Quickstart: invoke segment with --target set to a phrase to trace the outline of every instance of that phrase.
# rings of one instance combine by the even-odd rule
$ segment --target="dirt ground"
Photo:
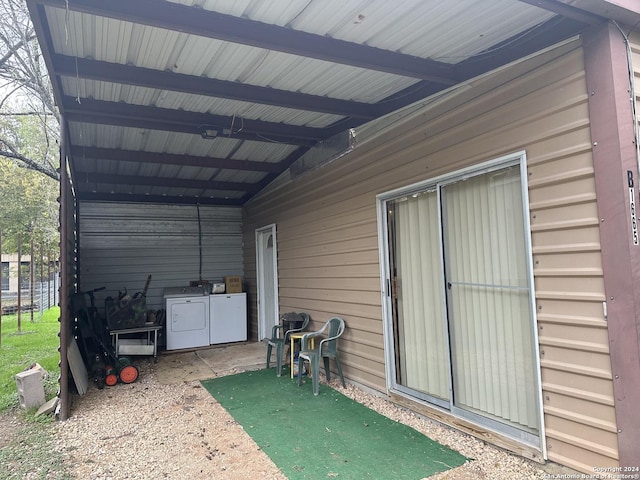
[[[14,439],[25,423],[15,412],[11,411],[10,412],[4,413],[0,415],[0,450],[6,446]]]
[[[264,367],[264,345],[245,347],[243,360],[239,362],[236,348],[189,352],[161,356],[157,364],[146,358],[134,362],[140,369],[140,378],[135,383],[100,389],[93,387],[83,396],[73,396],[71,419],[46,426],[54,436],[53,448],[67,471],[76,479],[110,480],[210,478],[221,479],[282,479],[286,478],[269,458],[243,429],[200,384],[198,380]],[[378,396],[349,384],[345,388],[332,379],[333,388],[386,416],[409,426],[473,459],[460,467],[429,478],[439,480],[510,479],[542,479],[550,472],[558,473],[566,470],[554,465],[542,466],[488,445],[481,441],[421,417]],[[20,420],[9,414],[0,417],[1,441],[6,443],[8,437],[20,431]]]

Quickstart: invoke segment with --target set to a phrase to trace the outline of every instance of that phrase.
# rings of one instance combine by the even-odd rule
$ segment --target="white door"
[[[276,225],[273,224],[256,230],[256,247],[257,281],[258,321],[258,340],[270,337],[272,326],[278,323],[277,252],[276,235]]]

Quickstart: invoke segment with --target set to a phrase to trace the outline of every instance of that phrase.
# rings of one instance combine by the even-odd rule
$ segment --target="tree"
[[[8,252],[16,252],[18,235],[22,235],[24,241],[32,241],[50,250],[58,243],[58,234],[57,230],[58,220],[57,192],[58,188],[56,181],[38,172],[24,168],[7,159],[0,159],[0,228],[4,234],[3,251]]]
[[[59,180],[59,174],[57,169],[59,136],[59,113],[56,108],[52,89],[26,5],[24,0],[0,0],[0,118],[0,156],[10,159],[15,165],[41,173],[55,180]],[[23,136],[26,130],[31,129],[39,134],[39,142],[33,142],[33,135]],[[34,121],[24,122],[25,117]]]
[[[0,0],[0,226],[5,236],[3,251],[15,251],[18,235],[23,235],[23,241],[34,241],[48,249],[57,244],[58,209],[56,199],[59,189],[57,183],[59,179],[59,114],[55,106],[53,92],[26,5],[25,0]]]
[[[59,114],[55,106],[53,93],[31,20],[24,0],[0,0],[0,231],[3,235],[2,250],[10,252],[20,251],[19,244],[26,239],[32,245],[37,243],[49,252],[58,242],[57,196],[59,176],[58,170]],[[31,258],[32,270],[36,259]],[[18,298],[20,304],[20,287],[18,287]],[[18,311],[18,325],[20,325],[20,311]]]

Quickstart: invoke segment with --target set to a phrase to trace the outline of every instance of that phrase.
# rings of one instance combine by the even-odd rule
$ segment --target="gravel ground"
[[[140,380],[130,385],[121,384],[101,390],[92,387],[83,397],[74,397],[71,419],[52,425],[56,438],[52,447],[64,460],[64,464],[76,479],[96,480],[173,479],[282,479],[286,478],[236,422],[197,381],[166,385],[157,383],[154,364],[147,361],[136,362],[141,372]],[[351,385],[345,388],[332,381],[332,386],[346,395],[388,417],[403,423],[475,460],[455,469],[430,477],[434,479],[468,480],[479,479],[544,479],[546,474],[540,465],[507,453],[464,434],[442,426]]]

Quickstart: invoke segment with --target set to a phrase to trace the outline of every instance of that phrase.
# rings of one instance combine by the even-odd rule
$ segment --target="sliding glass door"
[[[534,442],[539,433],[540,407],[533,319],[528,237],[526,224],[520,162],[515,161],[478,171],[448,177],[385,200],[389,287],[389,322],[394,336],[389,345],[393,352],[392,383],[397,390],[449,409],[456,414]]]
[[[450,390],[446,324],[443,322],[445,306],[442,288],[442,271],[440,241],[438,196],[436,191],[424,191],[389,203],[389,225],[394,261],[394,331],[396,339],[396,383],[432,398],[435,403],[444,400],[448,403]]]

